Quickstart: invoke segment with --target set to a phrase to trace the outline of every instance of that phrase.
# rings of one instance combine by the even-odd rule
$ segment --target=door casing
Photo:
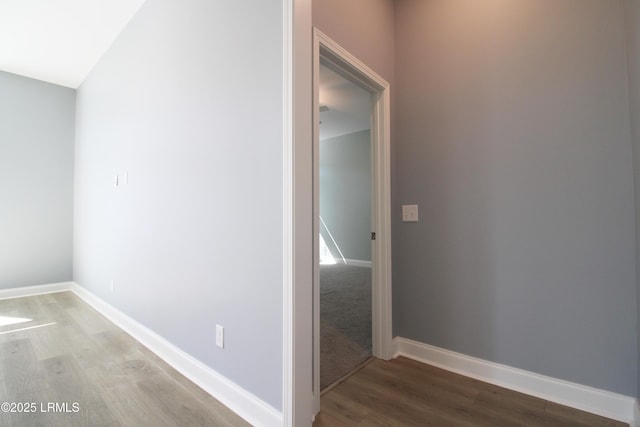
[[[372,148],[372,232],[376,232],[376,239],[372,241],[372,350],[374,357],[385,360],[392,359],[392,304],[391,281],[391,213],[390,178],[390,85],[369,67],[319,30],[314,27],[313,38],[313,211],[313,382],[314,414],[320,411],[320,337],[319,236],[320,229],[319,194],[319,70],[321,64],[330,68],[372,94],[371,126]]]

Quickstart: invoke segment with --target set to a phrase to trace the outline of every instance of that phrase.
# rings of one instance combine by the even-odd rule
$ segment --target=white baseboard
[[[638,426],[640,421],[636,399],[626,396],[534,373],[487,361],[404,338],[397,337],[393,342],[393,349],[394,357],[402,356],[486,382],[571,407]]]
[[[7,289],[0,290],[0,300],[4,299],[17,298],[37,295],[53,293],[66,291],[70,291],[73,286],[73,282],[61,282],[59,283],[30,286]]]
[[[371,268],[372,266],[372,261],[368,261],[351,259],[345,259],[345,262],[339,261],[340,263],[344,263],[348,265],[351,265],[359,267],[366,267]]]
[[[73,283],[71,289],[74,293],[115,324],[147,347],[183,375],[206,391],[238,415],[253,425],[270,427],[271,426],[282,426],[282,413],[252,394],[186,353],[165,339],[104,301],[78,284]]]
[[[126,315],[76,283],[72,282],[59,283],[24,287],[0,290],[0,300],[68,291],[72,291],[104,316],[144,345],[186,377],[217,399],[231,410],[253,425],[269,427],[281,426],[283,418],[281,413],[271,406],[186,353],[143,325]]]

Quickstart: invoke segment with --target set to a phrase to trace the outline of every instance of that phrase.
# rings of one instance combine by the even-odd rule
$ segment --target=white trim
[[[571,407],[627,423],[638,423],[638,415],[637,402],[634,398],[554,378],[507,366],[458,353],[408,339],[398,337],[393,340],[394,357],[402,356],[450,371],[513,390]]]
[[[377,237],[372,246],[372,284],[373,288],[372,301],[373,356],[388,361],[392,355],[391,247],[390,132],[390,84],[369,67],[318,29],[314,29],[314,43],[317,47],[319,58],[322,63],[338,72],[372,93],[373,97],[372,120],[372,168],[373,172],[372,201],[372,225]]]
[[[293,427],[294,409],[293,394],[294,390],[293,383],[294,372],[293,365],[293,324],[294,312],[293,289],[293,150],[293,42],[292,38],[293,30],[293,0],[283,0],[283,87],[282,91],[283,113],[283,165],[282,176],[283,206],[282,252],[283,260],[282,264],[283,284],[282,292],[283,316],[282,331],[283,335],[282,366],[282,426]]]
[[[363,267],[372,268],[372,261],[359,260],[346,258],[344,261],[338,260],[337,259],[336,263],[350,265],[358,267]]]
[[[283,426],[283,418],[281,413],[268,404],[180,349],[162,337],[101,299],[89,291],[74,282],[70,288],[74,293],[112,322],[136,339],[190,380],[199,386],[245,420],[253,425],[268,426]]]
[[[320,147],[319,126],[320,120],[319,113],[320,109],[319,92],[319,74],[320,44],[317,37],[317,31],[314,27],[313,40],[312,88],[313,94],[312,108],[313,114],[312,129],[313,133],[312,138],[312,206],[313,210],[312,227],[313,269],[312,283],[313,299],[313,326],[312,330],[313,342],[313,412],[314,418],[320,411],[320,324],[320,258],[319,251],[320,227],[323,221],[320,215],[319,197],[320,187]],[[332,236],[330,236],[343,261],[343,255]]]
[[[313,313],[313,204],[311,190],[313,185],[312,168],[313,161],[311,137],[313,131],[312,88],[312,0],[293,0],[293,27],[291,37],[293,48],[292,66],[293,70],[293,117],[291,125],[293,129],[293,281],[291,300],[291,306],[283,309],[292,311],[292,338],[293,366],[291,399],[293,400],[293,413],[292,426],[309,426],[314,415],[313,376]]]
[[[30,286],[7,289],[0,290],[0,300],[13,298],[17,298],[45,294],[68,291],[72,290],[73,284],[72,282],[61,282],[59,283],[49,284]]]
[[[365,267],[372,268],[372,261],[359,260],[351,259],[346,259],[346,263],[347,265],[351,265],[359,267]]]
[[[634,415],[633,420],[631,425],[634,427],[640,427],[640,403],[636,398],[634,408]]]

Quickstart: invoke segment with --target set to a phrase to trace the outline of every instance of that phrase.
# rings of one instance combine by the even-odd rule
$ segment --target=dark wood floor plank
[[[525,426],[565,427],[570,426],[626,426],[626,424],[580,411],[450,372],[401,357],[389,362],[374,360],[321,397],[321,411],[314,423],[314,427],[343,426],[474,426],[500,427]]]
[[[339,393],[327,393],[322,399],[323,411],[319,414],[334,419],[341,424],[349,425],[348,424],[354,425],[367,418],[372,411],[368,405],[362,404],[357,402],[352,399],[344,399]]]
[[[581,425],[571,421],[565,420],[564,422],[549,414],[545,413],[543,404],[541,409],[539,405],[531,406],[517,402],[517,400],[501,399],[490,393],[481,392],[479,395],[474,406],[474,411],[487,417],[500,420],[508,425],[539,426],[560,427]]]
[[[439,378],[435,376],[421,376],[413,369],[409,372],[411,376],[398,375],[391,369],[392,365],[372,364],[367,371],[369,377],[379,385],[388,389],[390,388],[408,396],[411,400],[440,401],[450,402],[468,406],[473,404],[478,393],[477,389],[469,387],[464,384],[456,384],[455,378],[451,378],[448,382],[446,378]]]
[[[597,427],[626,427],[627,424],[617,421],[608,419],[589,413],[552,402],[546,402],[546,406],[545,411],[548,413],[553,414],[563,420],[567,420],[575,422],[579,422],[586,426]]]
[[[356,374],[327,394],[334,392],[344,399],[349,399],[363,405],[371,408],[371,414],[378,416],[385,416],[392,415],[400,425],[413,425],[436,426],[455,425],[454,421],[449,421],[450,416],[442,411],[437,401],[424,402],[421,398],[421,404],[418,404],[409,397],[400,393],[396,390],[386,390],[370,381],[364,375],[360,376]],[[451,411],[459,410],[463,411],[465,407],[452,403],[447,403]],[[457,425],[473,426],[473,425],[459,418]]]
[[[434,378],[430,381],[416,380],[416,371],[412,369],[409,376],[397,375],[389,372],[390,364],[372,363],[363,369],[363,375],[357,377],[366,377],[369,381],[367,387],[379,389],[382,395],[392,395],[396,398],[401,399],[401,404],[416,408],[427,409],[431,417],[438,417],[446,421],[451,421],[451,414],[455,414],[455,424],[483,425],[481,420],[470,409],[474,402],[477,394],[476,390],[458,387],[451,387],[451,384]]]

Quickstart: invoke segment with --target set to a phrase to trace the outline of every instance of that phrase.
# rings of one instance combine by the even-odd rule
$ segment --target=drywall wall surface
[[[640,267],[640,261],[638,249],[640,245],[640,117],[640,3],[633,0],[624,0],[622,13],[625,18],[628,76],[631,126],[631,136],[633,156],[635,192],[636,256],[637,309],[640,309],[640,275],[637,271]],[[640,313],[638,313],[638,320],[637,333],[640,334]],[[640,397],[640,375],[638,381],[638,393],[635,397]],[[640,374],[640,357],[638,362]],[[638,341],[640,346],[640,337]],[[640,348],[638,351],[640,356]]]
[[[338,260],[341,253],[346,259],[371,261],[371,139],[369,129],[320,141],[320,215],[323,221],[321,233],[327,241],[327,231],[330,239],[334,240],[339,249],[338,253],[331,254]]]
[[[274,0],[235,2],[148,0],[78,90],[77,119],[74,278],[80,284],[279,411],[282,403],[282,322],[283,114],[282,2]],[[215,346],[215,324],[225,327],[224,350]]]
[[[420,205],[420,222],[396,224],[394,239],[394,334],[499,363],[627,395],[637,395],[637,344],[633,182],[623,25],[618,3],[594,0],[489,0],[485,1],[403,0],[396,1],[396,198],[400,203]]]
[[[392,83],[394,79],[394,13],[392,0],[352,0],[348,1],[334,0],[313,0],[313,25],[335,41],[348,51],[366,64],[387,81]]]
[[[73,196],[74,129],[75,123],[75,90],[0,71],[0,289],[64,282],[72,280]]]
[[[395,82],[395,41],[394,0],[351,0],[347,1],[333,0],[313,0],[313,25],[361,61],[390,84],[389,92],[391,97],[390,114],[390,131],[391,145],[390,149],[391,187],[395,186],[396,165],[395,160],[395,117],[396,113],[395,102],[396,93]],[[392,206],[398,206],[395,192],[391,191]],[[392,220],[397,218],[397,211],[392,209]],[[392,227],[392,239],[396,232],[394,223]]]

